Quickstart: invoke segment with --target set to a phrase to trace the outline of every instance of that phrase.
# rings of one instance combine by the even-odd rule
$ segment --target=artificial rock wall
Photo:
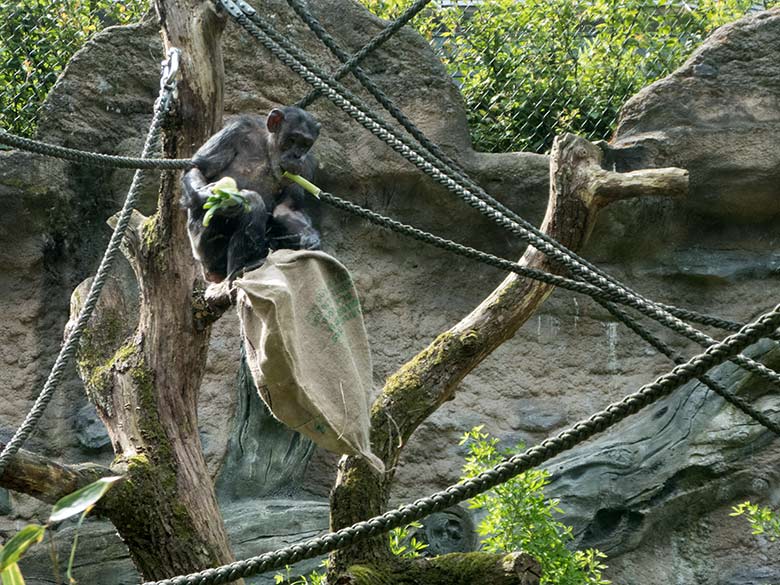
[[[774,48],[780,43],[780,11],[774,10],[721,29],[677,72],[642,91],[626,105],[614,140],[615,166],[624,169],[675,165],[691,170],[691,193],[686,201],[640,200],[615,204],[600,217],[586,255],[638,290],[659,300],[744,320],[775,305],[780,297],[780,148],[780,69]],[[759,585],[780,579],[780,552],[777,545],[750,535],[745,521],[727,516],[731,505],[747,499],[778,505],[780,447],[773,437],[700,387],[693,384],[599,438],[551,462],[551,495],[558,497],[580,545],[598,547],[609,554],[609,577],[621,584]],[[412,438],[400,465],[394,495],[398,502],[419,497],[457,480],[463,453],[457,438],[478,423],[507,443],[534,443],[616,400],[670,368],[666,360],[634,337],[586,298],[558,290],[511,340],[464,380],[455,400],[444,405]],[[57,351],[72,289],[93,271],[110,232],[104,221],[116,210],[128,185],[131,172],[89,168],[14,151],[0,153],[0,266],[4,268],[0,283],[0,381],[6,389],[0,405],[0,431],[9,436],[39,390]],[[327,497],[335,472],[335,456],[316,449],[270,419],[239,374],[238,320],[228,314],[215,328],[201,400],[201,431],[237,556],[257,554],[326,529]],[[374,357],[376,386],[437,335],[472,309],[504,277],[498,271],[430,249],[328,208],[322,217],[324,247],[351,268],[361,296]],[[127,154],[139,153],[157,89],[161,44],[152,18],[144,24],[105,30],[77,54],[49,97],[38,133],[41,139],[73,147]],[[320,99],[311,109],[324,125],[316,150],[322,166],[317,181],[329,190],[408,223],[506,257],[520,257],[523,245],[438,187],[333,106]],[[367,71],[426,133],[456,158],[497,198],[532,221],[540,221],[547,200],[547,157],[524,153],[484,154],[471,150],[461,96],[425,42],[407,29],[364,63]],[[309,88],[232,24],[225,31],[226,113],[259,112],[299,99]],[[74,373],[64,383],[28,448],[68,461],[110,462],[113,453]],[[83,536],[75,574],[82,582],[133,583],[138,579],[111,526],[94,519]],[[343,45],[354,51],[381,28],[380,22],[350,0],[311,0],[311,8]],[[426,524],[426,534],[436,551],[469,550],[476,546],[472,512],[456,509]],[[780,417],[778,393],[727,365],[714,374],[769,413]],[[266,16],[320,61],[335,64],[281,0],[269,0]],[[45,507],[25,497],[0,491],[0,532],[9,534]],[[24,566],[28,584],[48,583],[53,578],[47,552],[41,548]],[[768,342],[753,350],[769,363],[780,367],[780,352]],[[153,212],[156,184],[150,179],[141,211]],[[663,338],[687,355],[697,349],[664,331]],[[125,268],[119,271],[125,286],[133,286]]]

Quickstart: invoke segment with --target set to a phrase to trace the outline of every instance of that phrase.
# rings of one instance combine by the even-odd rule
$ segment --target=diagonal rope
[[[589,296],[604,307],[618,319],[653,347],[663,354],[679,364],[683,361],[679,355],[611,301],[612,295],[592,285],[535,269],[465,246],[391,219],[324,191],[319,194],[321,199],[332,206],[360,217],[382,227],[461,256],[510,272],[542,282]],[[747,402],[711,379],[704,377],[699,379],[711,389],[751,418],[766,428],[780,435],[780,426]]]
[[[0,143],[45,155],[91,165],[119,168],[174,169],[186,169],[192,166],[191,159],[174,159],[134,158],[86,151],[62,147],[13,135],[0,128]],[[409,9],[345,62],[335,75],[337,79],[344,75],[371,52],[387,40],[423,8],[431,0],[417,0]],[[655,304],[677,318],[730,331],[738,331],[743,323],[661,303]],[[450,159],[415,126],[409,122],[419,136],[414,135],[435,154],[455,172],[460,168],[454,160]],[[485,193],[491,205],[521,225],[533,230],[534,226],[529,224],[515,213]],[[579,258],[583,265],[618,284],[616,280],[585,259]],[[240,7],[257,22],[261,22],[253,8],[242,0],[238,0]],[[309,100],[313,100],[323,92],[316,88],[300,103],[304,107]],[[780,340],[780,332],[776,332],[769,337],[775,340]],[[542,232],[538,232],[541,238],[548,237]],[[463,181],[471,181],[464,174]],[[472,184],[479,194],[479,186]],[[620,298],[615,301],[622,302]]]
[[[33,406],[0,455],[0,475],[37,426],[58,385],[67,365],[76,352],[82,334],[90,319],[117,255],[141,189],[143,170],[137,170],[134,175],[116,225],[84,304],[78,316],[77,321],[64,343],[42,389]],[[168,64],[177,61],[174,55],[178,55],[178,49],[169,49],[168,59],[164,64],[161,88],[155,104],[151,125],[142,152],[144,158],[154,151],[159,141],[163,119],[171,103],[174,86],[173,77],[177,71],[169,69]]]
[[[578,256],[550,238],[523,220],[530,228],[511,219],[453,178],[429,153],[421,152],[373,112],[354,94],[323,72],[292,44],[265,23],[256,25],[232,0],[218,0],[221,4],[244,29],[284,63],[314,87],[320,89],[335,104],[412,163],[445,187],[499,225],[510,231],[552,259],[566,266],[576,277],[617,295],[623,302],[678,333],[706,347],[714,343],[714,339],[675,317],[651,301],[615,282],[609,280],[583,265]],[[734,363],[780,388],[780,375],[764,365],[746,356],[739,355],[732,358]]]
[[[456,177],[475,191],[479,197],[522,226],[548,241],[553,242],[549,236],[522,218],[516,213],[492,197],[477,184],[456,161],[449,157],[415,125],[371,79],[363,70],[355,65],[353,73],[360,83],[410,135]],[[303,0],[286,0],[290,6],[322,42],[344,65],[335,74],[335,79],[340,79],[342,73],[352,61],[349,55],[309,10]],[[679,319],[716,327],[729,331],[738,331],[743,324],[709,315],[660,303],[656,304]],[[572,252],[571,257],[614,284],[630,289],[592,263]],[[243,0],[237,0],[239,7],[257,24],[259,19],[254,9]],[[361,53],[368,48],[375,49],[370,42],[355,55]],[[776,332],[771,338],[780,340],[780,333]],[[300,103],[300,107],[306,107],[307,102],[304,98]]]
[[[599,299],[593,299],[599,304],[605,308],[617,319],[651,346],[677,364],[683,364],[684,358],[667,344],[662,341],[629,315],[613,303]],[[780,436],[780,424],[775,422],[743,398],[732,392],[709,376],[703,375],[697,379],[708,388],[720,396],[729,403],[769,430]]]
[[[506,215],[511,219],[550,243],[557,245],[550,237],[491,196],[478,185],[455,160],[449,157],[414,124],[372,80],[361,68],[354,67],[354,75],[363,86],[418,143],[464,184],[476,192],[478,197]],[[287,0],[288,4],[336,57],[344,63],[333,78],[340,79],[341,73],[352,60],[347,52],[342,49],[336,40],[321,24],[301,0]],[[678,318],[731,331],[738,331],[742,324],[736,322],[669,305],[655,303],[660,307]],[[597,274],[635,294],[638,294],[598,267],[575,253],[562,248],[563,252],[570,252],[569,256]],[[255,10],[243,0],[238,0],[239,7],[257,24],[263,24]],[[780,340],[780,332],[776,332],[771,338]],[[369,43],[355,55],[361,53],[373,43]],[[298,104],[302,107],[308,105],[305,99]],[[317,91],[313,90],[309,95]]]
[[[387,41],[429,4],[433,0],[416,0],[413,4],[358,51],[353,55],[342,60],[343,64],[334,75],[335,80],[340,79],[350,72],[359,70],[358,64]],[[314,89],[297,104],[304,109],[313,103],[322,93],[318,90]],[[245,6],[253,11],[254,9],[245,2],[239,0],[241,8],[246,11]]]
[[[429,496],[334,532],[254,557],[199,572],[143,584],[148,585],[217,585],[253,576],[360,542],[469,499],[553,458],[614,425],[669,394],[678,387],[699,376],[775,330],[780,324],[780,304],[772,310],[746,326],[739,332],[714,345],[618,402],[531,448],[506,460],[473,478],[461,482]]]

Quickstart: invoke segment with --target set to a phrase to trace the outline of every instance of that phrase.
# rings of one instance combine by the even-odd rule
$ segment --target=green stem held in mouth
[[[302,188],[314,196],[319,198],[321,191],[321,189],[304,178],[299,175],[293,174],[287,171],[283,173],[284,178],[285,177],[301,186]]]

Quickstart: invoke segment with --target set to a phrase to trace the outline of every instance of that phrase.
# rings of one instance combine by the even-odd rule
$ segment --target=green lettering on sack
[[[329,287],[323,287],[315,294],[314,303],[305,316],[306,321],[309,325],[327,330],[330,334],[331,342],[338,342],[342,340],[344,333],[344,324],[360,315],[360,306],[359,301],[354,292],[352,281],[349,275],[345,274],[337,280]]]

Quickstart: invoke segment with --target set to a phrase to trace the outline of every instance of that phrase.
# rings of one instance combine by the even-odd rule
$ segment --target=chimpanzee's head
[[[289,106],[279,109],[274,109],[268,114],[266,122],[267,128],[271,135],[271,153],[272,160],[278,159],[278,163],[282,170],[300,175],[304,168],[305,158],[314,142],[318,137],[321,125],[307,112],[297,107]]]

